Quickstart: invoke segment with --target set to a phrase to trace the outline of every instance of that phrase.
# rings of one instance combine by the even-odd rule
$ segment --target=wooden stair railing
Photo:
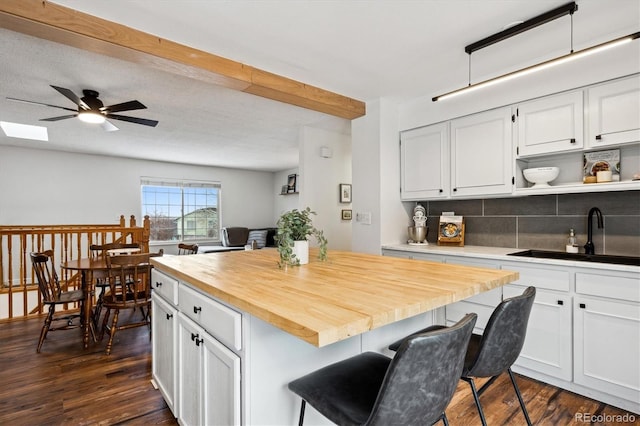
[[[128,227],[123,214],[117,224],[75,225],[0,225],[0,322],[38,315],[42,313],[41,297],[29,257],[30,252],[38,252],[50,249],[54,250],[54,261],[64,290],[80,288],[80,274],[60,269],[60,263],[71,260],[90,256],[90,245],[95,244],[102,244],[114,242],[131,243],[140,243],[143,252],[149,252],[150,222],[149,217],[145,216],[142,226],[137,226],[135,217],[131,215]],[[69,305],[69,309],[78,308]]]

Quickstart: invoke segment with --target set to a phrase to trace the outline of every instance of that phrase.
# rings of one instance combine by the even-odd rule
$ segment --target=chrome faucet
[[[599,208],[593,207],[589,210],[588,217],[588,224],[587,241],[584,246],[585,254],[591,254],[591,255],[595,254],[595,250],[594,245],[592,241],[592,222],[593,214],[595,213],[597,217],[598,228],[601,229],[603,228],[603,222],[602,213]]]

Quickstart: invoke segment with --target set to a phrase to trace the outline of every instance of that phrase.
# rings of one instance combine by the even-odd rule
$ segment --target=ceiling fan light
[[[99,113],[98,113],[91,111],[82,111],[78,113],[78,118],[82,121],[87,123],[96,124],[101,124],[105,122],[105,116]]]

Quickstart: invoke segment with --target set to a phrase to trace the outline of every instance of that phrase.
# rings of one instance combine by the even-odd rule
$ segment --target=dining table
[[[99,257],[94,258],[83,258],[61,262],[61,269],[72,271],[79,271],[81,274],[81,284],[85,297],[83,305],[83,312],[82,316],[83,322],[83,348],[88,349],[91,336],[96,337],[96,325],[93,320],[93,303],[95,292],[95,284],[94,275],[100,274],[103,275],[109,270],[109,266],[105,258]]]

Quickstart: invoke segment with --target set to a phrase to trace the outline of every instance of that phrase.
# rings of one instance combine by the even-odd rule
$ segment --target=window
[[[150,178],[143,178],[141,182],[142,200],[142,216],[148,215],[150,219],[150,241],[165,241],[208,240],[219,241],[220,184],[215,182],[172,181]]]

